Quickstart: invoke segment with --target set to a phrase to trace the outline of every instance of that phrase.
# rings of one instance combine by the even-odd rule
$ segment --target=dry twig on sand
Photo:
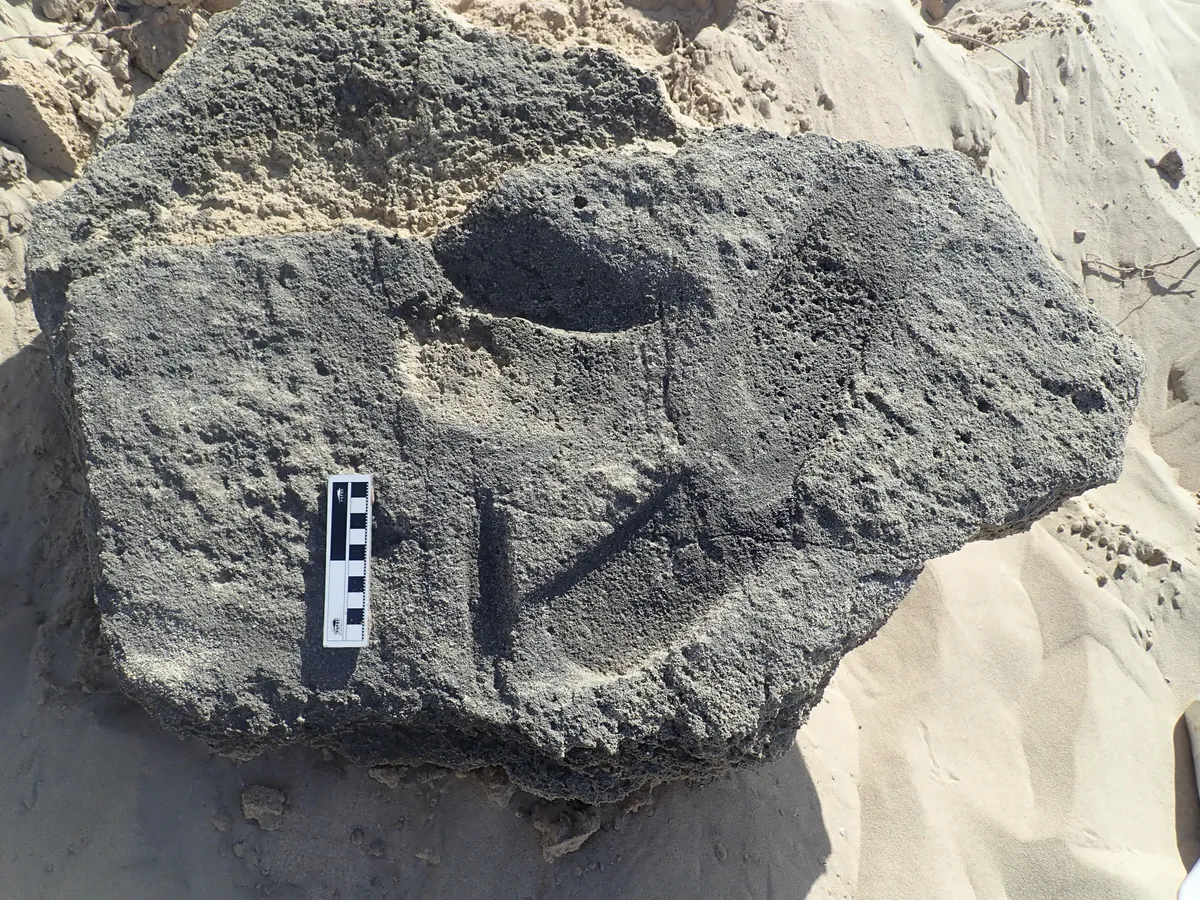
[[[1200,289],[1200,281],[1163,270],[1164,268],[1196,254],[1200,254],[1200,247],[1182,252],[1167,260],[1142,266],[1134,264],[1115,264],[1109,263],[1090,253],[1085,255],[1083,261],[1085,265],[1098,271],[1103,270],[1116,275],[1122,281],[1133,278],[1145,281],[1159,277],[1171,279],[1177,284],[1187,284]]]
[[[24,40],[41,39],[52,40],[65,37],[70,38],[96,36],[105,36],[132,29],[136,23],[132,23],[94,31],[87,30],[40,34],[19,34],[0,37],[0,43],[17,40]]]
[[[955,32],[937,25],[927,24],[928,27],[960,40],[970,42],[997,52],[1016,66],[1028,83],[1030,79],[1030,74],[1027,68],[1005,51],[996,46],[981,39]]]

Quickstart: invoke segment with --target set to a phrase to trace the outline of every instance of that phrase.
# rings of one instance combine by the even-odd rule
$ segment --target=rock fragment
[[[1159,173],[1173,188],[1177,188],[1185,176],[1185,168],[1182,156],[1177,149],[1172,149],[1167,152],[1156,162],[1150,160],[1151,164]]]
[[[27,175],[27,169],[24,155],[11,147],[0,145],[0,185],[11,185],[23,180]]]
[[[49,20],[60,22],[65,22],[71,19],[75,14],[78,4],[77,0],[35,0],[34,9],[36,13]]]
[[[938,22],[945,18],[958,0],[921,0],[921,12],[930,22]]]
[[[492,766],[479,769],[474,773],[479,783],[483,788],[489,801],[500,807],[506,807],[516,793],[516,787],[506,772],[501,768]]]
[[[121,33],[121,39],[129,50],[131,63],[144,73],[155,79],[160,78],[173,62],[180,57],[187,48],[191,32],[193,14],[191,8],[184,6],[157,6],[152,4],[143,6],[138,12],[131,28]]]
[[[254,785],[242,791],[241,800],[242,811],[246,819],[254,821],[265,831],[277,831],[281,825],[286,803],[286,795],[280,790],[261,785]]]
[[[368,769],[368,776],[378,783],[390,789],[398,786],[408,771],[408,766],[389,766],[373,766]]]
[[[81,128],[74,112],[69,93],[58,84],[52,81],[30,61],[6,55],[0,62],[0,139],[17,148],[33,164],[54,174],[76,175],[90,151],[91,139]]]
[[[596,807],[574,801],[557,800],[538,804],[532,812],[531,821],[541,837],[541,845],[544,858],[548,862],[577,851],[594,834],[599,830],[601,823],[600,811]]]

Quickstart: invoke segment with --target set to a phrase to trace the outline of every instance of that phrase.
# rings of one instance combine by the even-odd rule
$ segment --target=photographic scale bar
[[[329,648],[344,648],[366,647],[368,643],[370,592],[369,580],[371,521],[371,501],[373,497],[372,475],[344,474],[329,476],[328,488],[327,543],[323,646]]]

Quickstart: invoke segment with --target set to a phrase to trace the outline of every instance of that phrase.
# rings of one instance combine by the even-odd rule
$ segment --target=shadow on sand
[[[149,897],[148,886],[171,884],[175,895],[218,899],[266,895],[297,900],[396,898],[462,900],[539,900],[552,897],[585,900],[728,900],[732,898],[805,897],[823,871],[831,849],[819,799],[800,751],[794,748],[774,763],[737,771],[706,785],[660,785],[650,805],[618,816],[574,853],[547,863],[528,813],[534,799],[520,794],[505,803],[493,799],[479,779],[425,766],[410,771],[388,789],[354,766],[305,748],[287,748],[241,764],[210,754],[195,741],[180,741],[160,729],[133,704],[115,694],[61,702],[57,716],[40,719],[38,746],[55,748],[39,757],[39,810],[59,827],[28,842],[25,858],[33,884],[45,865],[54,864],[65,897],[73,887],[105,897],[114,888]],[[284,790],[288,801],[281,829],[266,833],[241,815],[240,791],[256,783]],[[101,833],[122,838],[105,873],[59,851],[67,840]]]
[[[1200,858],[1200,796],[1198,792],[1192,749],[1185,718],[1181,715],[1174,728],[1173,733],[1175,772],[1175,818],[1177,847],[1183,865],[1190,870]]]
[[[730,25],[739,9],[736,0],[623,0],[624,5],[641,13],[650,20],[661,23],[673,22],[678,27],[680,35],[687,41],[693,41],[704,28],[713,25],[722,30]]]

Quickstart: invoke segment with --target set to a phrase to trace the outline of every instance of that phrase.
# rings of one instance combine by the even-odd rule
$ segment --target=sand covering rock
[[[654,779],[716,775],[735,763],[780,755],[844,654],[878,630],[930,556],[1020,529],[1070,496],[1116,477],[1141,365],[1134,351],[1084,305],[1001,200],[958,156],[732,130],[691,137],[676,154],[600,152],[600,147],[675,134],[654,83],[603,52],[560,54],[453,24],[423,4],[247,4],[219,24],[172,80],[139,107],[79,185],[42,210],[31,269],[39,318],[51,338],[67,410],[88,469],[96,591],[124,687],[164,722],[237,756],[296,740],[338,747],[362,764],[425,760],[461,768],[501,764],[519,784],[544,795],[610,801]],[[200,209],[223,196],[218,164],[264,132],[278,144],[350,148],[356,188],[387,173],[414,213],[444,204],[443,182],[522,163],[430,244],[359,229],[172,247],[158,229],[180,198]],[[376,473],[375,644],[358,655],[319,648],[324,475],[349,468]],[[593,151],[589,158],[528,167],[563,144]],[[390,70],[415,72],[411,84],[382,77]]]
[[[403,232],[428,233],[462,211],[466,201],[491,185],[505,169],[546,155],[620,146],[634,139],[670,139],[677,131],[649,76],[636,74],[610,51],[596,48],[556,54],[482,30],[463,29],[421,3],[248,5],[216,23],[183,75],[195,94],[173,91],[129,120],[128,137],[117,139],[128,151],[144,155],[141,178],[160,180],[128,187],[151,201],[150,219],[135,229],[183,243],[206,242],[231,234],[307,231],[349,222],[380,224]],[[182,117],[199,129],[185,146],[151,147],[140,135],[164,130],[172,117]],[[588,91],[595,103],[585,111],[574,104],[581,91]],[[320,28],[321,45],[309,44],[314,28]]]

